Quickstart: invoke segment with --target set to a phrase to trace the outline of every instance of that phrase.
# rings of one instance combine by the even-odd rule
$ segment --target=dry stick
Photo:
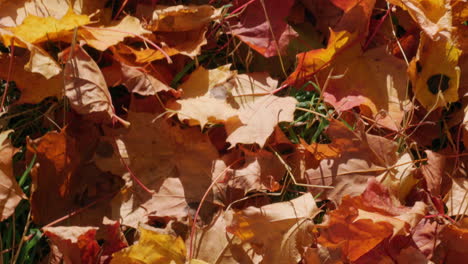
[[[23,233],[19,244],[17,250],[14,255],[13,260],[12,258],[12,263],[17,263],[17,260],[19,256],[20,252],[22,248],[23,243],[25,242],[25,238],[28,230],[29,230],[29,226],[31,222],[31,209],[30,209],[27,217],[27,221],[24,227]]]
[[[152,41],[147,38],[137,34],[131,32],[123,31],[115,29],[103,28],[90,27],[86,26],[80,26],[83,28],[93,30],[100,30],[116,32],[124,34],[128,34],[141,39],[148,43],[152,46],[158,50],[164,55],[170,65],[172,62],[172,61],[169,55],[160,47]]]
[[[128,2],[128,0],[125,0],[123,4],[122,4],[120,8],[116,14],[113,19],[114,20],[118,17]]]
[[[192,225],[190,237],[189,252],[189,261],[192,259],[193,255],[193,240],[195,235],[196,223],[199,214],[204,201],[208,195],[210,191],[222,176],[224,176],[225,172],[231,167],[238,162],[242,160],[240,157],[228,166],[217,176],[215,178],[207,189],[202,198],[195,214],[194,217]]]
[[[121,163],[125,166],[126,170],[130,173],[130,175],[134,181],[136,181],[139,186],[145,191],[151,195],[152,195],[155,193],[152,191],[143,184],[133,173],[126,162],[125,161],[123,157],[119,154]]]
[[[379,21],[375,29],[371,35],[366,42],[363,48],[363,50],[367,50],[368,47],[370,43],[374,38],[377,33],[385,20],[387,18],[391,11],[391,6],[388,6],[385,14]]]
[[[236,14],[238,12],[242,10],[248,6],[249,5],[258,0],[249,0],[251,1],[247,2],[244,4],[240,6],[232,12],[231,13],[230,15]]]
[[[0,109],[0,111],[5,111],[5,107],[4,106],[7,95],[9,84],[11,78],[11,74],[13,65],[14,57],[14,50],[15,48],[14,43],[15,37],[13,37],[11,41],[10,48],[10,58],[8,72],[6,81],[5,88],[2,98]]]

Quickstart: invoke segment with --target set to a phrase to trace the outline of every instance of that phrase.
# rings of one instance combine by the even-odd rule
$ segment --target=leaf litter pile
[[[466,0],[218,0],[205,1],[145,0],[74,1],[58,0],[0,0],[0,77],[1,81],[0,144],[0,263],[401,263],[461,263],[468,258],[468,87],[468,5]]]

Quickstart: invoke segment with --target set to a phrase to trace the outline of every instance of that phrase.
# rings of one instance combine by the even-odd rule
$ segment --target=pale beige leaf
[[[110,26],[93,28],[91,27],[87,27],[79,30],[80,37],[89,45],[99,50],[103,51],[107,49],[111,46],[115,45],[123,41],[127,37],[133,37],[140,36],[144,34],[148,34],[152,31],[145,30],[142,26],[138,18],[128,15],[121,20],[122,21],[115,22]]]
[[[263,256],[262,263],[296,263],[300,260],[305,247],[310,245],[314,240],[311,230],[313,223],[312,218],[321,211],[317,207],[313,198],[309,192],[297,198],[287,202],[285,202],[267,205],[259,208],[253,207],[249,207],[241,211],[237,212],[234,216],[232,224],[228,227],[228,231],[232,233],[243,241],[252,244],[255,252]]]
[[[16,207],[19,203],[25,196],[15,179],[13,172],[13,157],[17,150],[18,149],[14,148],[8,136],[14,130],[7,130],[0,133],[0,222],[11,216],[14,212]]]
[[[97,120],[102,121],[104,120],[109,121],[114,114],[114,110],[112,104],[112,100],[104,78],[98,65],[94,61],[80,45],[75,45],[73,50],[69,48],[63,56],[66,62],[64,73],[65,93],[69,100],[72,108],[79,113],[85,115],[94,114]]]

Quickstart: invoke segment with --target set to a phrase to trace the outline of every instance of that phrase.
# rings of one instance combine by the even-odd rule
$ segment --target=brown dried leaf
[[[62,254],[63,260],[65,264],[84,263],[95,263],[99,254],[100,248],[95,238],[97,227],[68,226],[68,227],[44,227],[44,233],[59,250]]]
[[[11,143],[11,140],[7,137],[13,130],[8,130],[0,133],[0,222],[11,216],[14,212],[16,207],[22,199],[26,198],[20,187],[16,181],[13,172],[13,157],[17,150]]]
[[[109,131],[110,136],[103,140],[98,148],[106,151],[98,151],[94,159],[99,168],[104,171],[109,171],[117,175],[122,175],[126,182],[126,187],[112,202],[114,210],[113,217],[121,217],[122,224],[137,227],[139,222],[146,223],[150,217],[168,217],[180,219],[187,216],[190,212],[190,206],[197,206],[211,182],[211,171],[212,163],[219,155],[207,136],[203,134],[196,128],[183,129],[170,125],[165,118],[156,118],[158,114],[130,111],[128,117],[132,125],[129,129],[119,131],[120,136],[111,136],[116,132]],[[142,189],[129,174],[130,170],[149,190],[154,191],[151,195]],[[209,205],[211,199],[209,195],[204,205],[202,212],[206,211],[208,216],[213,207]],[[164,199],[168,195],[177,195],[176,199]],[[177,210],[166,210],[171,206],[176,206]],[[128,164],[129,170],[127,170],[122,162]],[[191,205],[186,209],[185,204]]]
[[[12,71],[9,80],[15,81],[17,89],[21,90],[21,98],[15,103],[20,104],[26,103],[35,104],[39,103],[44,99],[48,97],[54,97],[61,98],[63,94],[63,80],[61,75],[56,75],[49,79],[43,76],[44,73],[41,69],[41,73],[27,71],[24,69],[31,65],[30,69],[35,71],[37,66],[44,70],[43,66],[47,67],[46,71],[52,70],[54,67],[48,68],[48,62],[44,64],[40,63],[38,64],[42,66],[38,66],[36,59],[41,58],[41,62],[44,57],[31,54],[29,60],[27,56],[16,56],[13,58]],[[0,54],[0,78],[7,80],[8,78],[8,71],[11,58],[6,54]]]
[[[68,49],[62,53],[62,59],[66,62],[64,71],[65,95],[69,98],[71,106],[76,112],[85,115],[89,115],[98,122],[103,121],[110,122],[115,115],[113,109],[111,96],[108,90],[106,82],[98,65],[94,61],[80,45],[76,45]]]
[[[140,36],[144,34],[150,34],[151,32],[143,28],[138,18],[128,15],[121,20],[114,22],[109,26],[99,27],[94,28],[92,27],[81,28],[79,31],[80,38],[84,40],[87,44],[97,49],[98,50],[103,51],[121,42],[128,37],[133,37]]]
[[[311,244],[314,240],[311,230],[313,223],[312,218],[320,211],[315,204],[315,202],[310,192],[290,201],[263,206],[259,208],[251,207],[235,213],[233,221],[227,230],[232,233],[243,241],[251,244],[253,250],[258,254],[263,256],[262,263],[296,263],[300,260],[305,247]]]
[[[418,202],[411,208],[401,206],[399,202],[382,186],[374,178],[369,179],[367,190],[359,196],[353,197],[347,196],[343,198],[341,205],[335,210],[329,213],[330,218],[321,232],[318,242],[324,246],[332,248],[340,248],[345,259],[349,261],[356,261],[375,248],[385,240],[398,236],[408,236],[412,227],[416,225],[426,213],[426,208],[424,203]]]
[[[166,85],[142,69],[137,67],[133,67],[125,64],[121,62],[114,61],[113,65],[102,69],[102,72],[105,78],[106,82],[109,86],[116,86],[122,84],[127,87],[128,91],[131,93],[136,93],[143,96],[148,96],[155,95],[159,92],[164,91],[175,91],[170,87]]]
[[[344,124],[336,120],[331,121],[326,133],[331,139],[333,143],[341,148],[340,156],[336,158],[324,159],[317,165],[313,164],[309,167],[304,168],[307,184],[333,186],[333,189],[312,188],[313,191],[319,192],[323,192],[327,198],[338,201],[345,195],[356,195],[361,193],[367,185],[367,181],[370,176],[377,176],[387,171],[397,160],[396,152],[397,148],[396,144],[391,140],[378,136],[367,134],[359,126],[353,131],[349,130]]]

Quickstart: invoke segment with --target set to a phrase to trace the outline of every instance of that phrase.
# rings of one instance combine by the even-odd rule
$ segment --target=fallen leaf
[[[13,1],[0,1],[0,24],[4,27],[13,27],[21,25],[28,15],[32,15],[43,18],[52,17],[58,20],[65,16],[72,7],[73,12],[77,14],[87,15],[96,14],[96,11],[103,8],[106,3],[102,1],[84,0],[69,1],[71,0],[17,0]]]
[[[102,252],[100,255],[100,263],[110,263],[112,258],[112,254],[124,248],[128,247],[128,244],[124,235],[120,229],[120,222],[111,220],[104,216],[103,222],[104,230],[104,242],[102,245]]]
[[[156,6],[156,10],[151,6],[141,4],[137,6],[137,16],[145,18],[149,22],[146,28],[156,32],[153,40],[157,43],[161,43],[161,47],[164,52],[170,56],[181,53],[192,58],[200,54],[201,47],[207,43],[205,36],[209,23],[220,18],[222,9],[216,9],[210,5],[188,6],[179,5],[175,6]],[[138,63],[148,62],[164,58],[165,54],[158,49],[149,48],[139,49],[133,49],[129,47],[124,47],[127,51],[135,55]]]
[[[245,242],[249,242],[256,253],[263,256],[262,263],[296,263],[300,260],[305,247],[311,244],[314,240],[313,236],[310,229],[313,225],[312,219],[319,211],[311,194],[307,193],[299,197],[290,201],[263,206],[259,208],[253,207],[249,207],[234,214],[233,221],[227,230]]]
[[[439,246],[436,250],[434,259],[435,263],[440,263],[453,264],[458,263],[462,259],[466,259],[468,256],[468,252],[467,248],[468,244],[468,222],[467,218],[463,218],[458,225],[447,225],[441,232],[440,236],[441,242]]]
[[[143,96],[150,96],[155,95],[159,92],[166,91],[176,91],[145,71],[144,69],[127,65],[122,62],[113,61],[115,62],[110,66],[102,69],[102,73],[108,85],[111,86],[123,85],[127,87],[128,91],[132,93],[136,93]]]
[[[286,171],[285,163],[284,165],[275,154],[264,150],[253,152],[245,149],[235,156],[244,157],[239,159],[235,164],[227,164],[230,162],[220,159],[214,164],[213,174],[214,178],[223,173],[223,178],[227,185],[231,188],[243,190],[244,195],[252,191],[263,191],[267,190],[272,192],[280,190],[280,182]],[[232,166],[228,168],[229,165],[233,165]]]
[[[234,212],[231,210],[219,215],[211,225],[204,228],[197,229],[193,241],[193,257],[210,263],[225,263],[229,264],[242,263],[260,263],[262,257],[249,250],[251,246],[249,243],[243,243],[239,238],[228,232],[226,232],[226,229],[232,221]],[[190,239],[186,239],[186,244],[187,248],[190,248]]]
[[[42,75],[47,79],[49,79],[57,75],[62,72],[62,68],[59,65],[47,52],[40,47],[27,42],[18,37],[15,37],[15,42],[18,42],[27,47],[30,52],[28,64],[24,65],[24,70],[33,73],[38,73]],[[5,34],[10,35],[12,34],[0,28],[0,34]]]
[[[236,72],[230,71],[230,65],[225,65],[212,70],[207,70],[201,67],[194,71],[185,82],[180,85],[182,92],[181,99],[174,102],[170,102],[166,107],[175,110],[180,120],[188,120],[189,125],[199,125],[203,128],[208,123],[218,123],[225,122],[229,118],[234,116],[238,113],[226,100],[232,88],[233,84],[227,81],[235,76]],[[215,92],[222,93],[219,95]]]
[[[146,5],[140,5],[137,12],[140,16],[149,17],[148,12],[152,12],[151,16],[151,20],[147,27],[150,31],[169,32],[189,31],[203,27],[214,20],[219,18],[221,14],[219,10],[210,5],[188,6],[179,5],[175,6],[158,6],[154,11]]]
[[[319,83],[325,83],[329,74],[338,75],[339,78],[329,78],[327,87],[323,94],[325,102],[329,103],[336,109],[341,112],[349,110],[355,107],[360,107],[362,113],[374,119],[376,123],[385,127],[395,130],[400,129],[404,114],[410,107],[410,101],[407,97],[407,88],[406,65],[403,60],[398,59],[386,52],[384,47],[375,48],[362,53],[359,46],[355,45],[342,53],[328,66],[323,69],[318,75],[318,79]]]
[[[440,228],[439,223],[430,219],[424,219],[419,222],[414,229],[412,237],[416,245],[427,258],[427,259],[431,259],[433,257],[434,251],[441,242],[438,236],[439,228]]]
[[[0,54],[0,78],[5,80],[7,79],[16,83],[16,87],[21,91],[21,96],[15,104],[25,104],[23,103],[36,104],[48,97],[53,97],[62,98],[63,94],[63,80],[61,75],[56,75],[48,80],[43,74],[25,71],[25,66],[27,69],[27,65],[34,65],[34,60],[41,57],[33,57],[33,64],[29,64],[30,59],[25,56],[13,56],[13,63],[11,74],[8,79],[8,70],[11,58],[6,54]],[[46,66],[48,63],[47,63],[39,67]],[[49,70],[53,69],[52,67],[47,69]]]
[[[57,246],[59,251],[62,253],[64,263],[68,264],[79,263],[95,263],[99,254],[100,248],[95,238],[97,227],[92,227],[69,226],[67,227],[44,227],[44,234],[51,240],[53,244]]]
[[[60,20],[53,17],[40,17],[32,15],[27,16],[19,26],[11,28],[5,28],[10,31],[16,36],[29,43],[35,44],[47,41],[54,41],[63,40],[69,42],[71,42],[73,35],[72,30],[77,27],[91,23],[89,16],[75,14],[71,8]],[[27,48],[20,42],[18,43],[12,41],[13,37],[10,35],[6,35],[2,34],[3,42],[4,44],[9,46],[13,43],[18,46]]]
[[[437,41],[433,41],[424,34],[422,34],[420,43],[416,57],[410,63],[408,67],[408,73],[412,84],[412,88],[416,98],[426,109],[430,110],[447,105],[447,103],[458,101],[458,92],[460,76],[460,69],[457,65],[461,52],[452,41],[443,38]]]
[[[80,28],[79,31],[80,38],[84,40],[87,44],[97,49],[98,50],[103,51],[121,42],[128,37],[135,37],[140,36],[144,34],[150,34],[151,32],[143,28],[138,18],[128,15],[121,20],[117,22],[113,22],[111,26],[91,27]]]
[[[106,151],[98,151],[93,159],[100,169],[123,177],[126,182],[126,186],[113,200],[113,218],[118,217],[122,218],[122,224],[135,227],[140,223],[146,223],[150,217],[171,217],[179,219],[188,216],[190,212],[190,206],[196,207],[211,183],[211,173],[212,163],[218,156],[217,151],[211,143],[207,135],[201,133],[198,128],[181,129],[177,126],[172,126],[164,117],[156,118],[160,113],[154,114],[139,112],[129,111],[128,119],[131,123],[130,128],[119,131],[120,136],[111,136],[116,132],[108,131],[110,135],[101,142],[98,148]],[[212,198],[209,194],[202,211],[209,216],[216,207],[210,206]],[[130,174],[130,171],[144,186],[155,193],[151,194],[141,188],[141,187]],[[131,105],[130,109],[134,109],[138,102]],[[174,210],[168,210],[170,206],[175,206]],[[189,145],[186,138],[191,138]],[[175,195],[174,199],[167,198]],[[189,204],[189,209],[184,205]],[[128,165],[128,171],[124,165]]]
[[[452,178],[452,186],[450,190],[445,197],[446,201],[445,204],[447,207],[447,215],[451,216],[468,215],[468,180],[461,178]]]
[[[325,133],[329,136],[333,143],[341,148],[340,156],[336,158],[324,159],[317,164],[311,164],[311,167],[303,167],[306,183],[314,185],[319,185],[332,186],[332,189],[314,188],[310,188],[314,192],[320,193],[329,199],[340,201],[341,197],[348,195],[356,195],[361,193],[366,188],[369,177],[376,176],[388,171],[397,161],[396,150],[396,146],[394,142],[385,138],[364,133],[359,126],[353,132],[342,123],[336,120],[331,120],[330,124]]]
[[[349,45],[355,37],[347,31],[343,31],[337,32],[330,30],[330,36],[327,47],[322,49],[315,49],[307,52],[301,53],[296,56],[297,64],[295,71],[291,74],[289,76],[285,82],[285,84],[298,86],[299,87],[306,82],[306,80],[330,63],[330,62],[335,56]]]
[[[110,263],[112,264],[137,263],[147,264],[156,263],[167,264],[172,263],[181,264],[185,263],[186,253],[186,249],[183,241],[180,237],[176,237],[164,234],[160,234],[146,227],[139,226],[140,238],[137,243],[131,246],[113,254],[113,257]]]
[[[14,212],[16,207],[22,199],[26,198],[20,187],[16,181],[13,172],[13,157],[17,150],[17,149],[13,147],[11,141],[8,137],[12,130],[7,130],[0,133],[0,222],[6,219],[11,216]]]
[[[203,128],[206,123],[224,123],[228,136],[227,141],[234,147],[237,143],[250,144],[257,143],[262,147],[273,132],[276,125],[280,122],[291,122],[297,101],[291,97],[279,97],[270,93],[277,87],[277,82],[264,73],[254,73],[235,76],[235,72],[229,71],[229,64],[213,70],[207,70],[200,68],[193,73],[186,82],[181,85],[183,92],[181,99],[168,104],[168,108],[175,110],[180,120],[188,120],[190,125],[200,124]]]
[[[435,41],[442,37],[450,40],[451,36],[452,26],[451,22],[452,18],[451,9],[449,0],[442,0],[438,1],[430,0],[390,0],[387,2],[398,6],[408,11],[411,16],[429,38]]]
[[[349,1],[337,0],[331,0],[332,3],[337,6],[344,11],[344,13],[338,22],[334,27],[334,31],[341,31],[345,30],[351,33],[356,33],[360,36],[365,36],[368,32],[369,24],[376,0],[353,0]]]
[[[246,5],[240,13],[240,15],[230,19],[229,21],[232,34],[238,37],[253,49],[266,57],[285,55],[286,49],[291,39],[297,37],[297,33],[286,23],[286,18],[289,14],[294,1],[290,0],[285,1],[277,0],[271,0],[267,2],[261,1],[234,0],[231,9],[234,10],[242,6]]]
[[[321,235],[317,241],[324,246],[332,248],[340,248],[345,259],[349,261],[356,261],[383,242],[395,236],[406,236],[410,235],[410,231],[422,218],[426,212],[425,204],[421,202],[417,202],[412,208],[401,206],[395,198],[390,196],[389,192],[374,179],[370,177],[367,188],[360,196],[351,197],[349,196],[344,197],[339,207],[335,210],[329,213],[330,218],[321,230]]]
[[[68,98],[73,109],[80,114],[88,115],[98,122],[110,122],[115,115],[110,94],[103,75],[98,65],[94,61],[80,45],[76,45],[62,53],[62,60],[66,61],[64,72],[65,94]]]
[[[426,182],[429,192],[434,196],[438,196],[441,194],[441,190],[442,178],[446,177],[445,170],[446,167],[445,156],[428,150],[425,152],[427,156],[427,164],[424,164],[421,166],[421,170]]]
[[[36,163],[31,173],[32,183],[31,206],[32,220],[38,224],[47,224],[76,210],[106,197],[110,197],[120,186],[119,179],[115,176],[97,169],[93,163],[89,162],[99,141],[97,128],[91,124],[82,122],[73,123],[60,132],[50,132],[35,140],[27,140],[27,163],[31,162],[33,155],[36,154]],[[69,219],[71,223],[77,224],[100,225],[103,215],[110,214],[109,204],[90,208],[85,214],[79,214]]]

